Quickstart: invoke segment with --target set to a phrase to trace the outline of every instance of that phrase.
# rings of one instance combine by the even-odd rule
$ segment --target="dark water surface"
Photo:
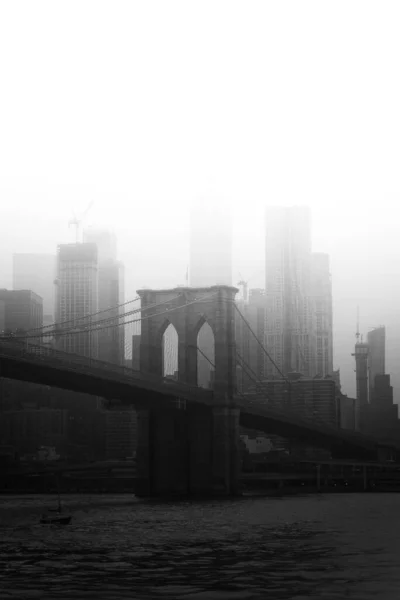
[[[74,519],[68,527],[54,528],[37,525],[43,506],[51,504],[51,498],[43,496],[21,497],[0,496],[0,598],[76,599],[84,598],[175,599],[280,599],[335,598],[400,600],[400,494],[335,494],[304,497],[271,498],[255,497],[229,501],[161,504],[139,502],[129,496],[66,496],[65,505],[74,509]]]

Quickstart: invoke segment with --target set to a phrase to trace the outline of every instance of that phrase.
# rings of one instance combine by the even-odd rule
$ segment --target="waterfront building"
[[[367,366],[368,364],[369,392],[369,401],[372,402],[374,398],[375,378],[378,375],[385,375],[385,344],[386,332],[384,326],[380,326],[367,333],[367,342],[369,348]]]
[[[14,253],[13,258],[13,290],[30,290],[42,298],[43,304],[43,325],[49,325],[54,323],[54,282],[56,275],[56,256],[52,254],[18,253]]]
[[[28,331],[34,329],[43,327],[43,302],[41,296],[30,290],[12,290],[2,289],[0,292],[0,330],[6,332]]]

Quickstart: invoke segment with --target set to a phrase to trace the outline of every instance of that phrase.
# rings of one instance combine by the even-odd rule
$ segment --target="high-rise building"
[[[329,264],[329,255],[322,253],[311,253],[311,294],[314,301],[315,319],[316,353],[316,373],[322,377],[333,374],[333,343],[332,320],[332,288]]]
[[[355,430],[360,431],[365,431],[366,412],[368,403],[368,350],[369,352],[368,344],[358,341],[355,345],[355,351],[353,355],[355,357],[356,365],[356,394],[355,417]]]
[[[335,383],[332,378],[316,379],[305,378],[293,373],[288,381],[282,379],[278,380],[264,380],[263,385],[265,392],[265,403],[272,408],[298,415],[298,416],[337,427],[339,426],[336,396],[336,388]]]
[[[61,335],[57,336],[57,347],[61,350],[90,357],[97,358],[98,352],[98,333],[93,331],[84,331],[83,327],[92,327],[97,317],[89,316],[98,311],[98,260],[96,243],[79,243],[77,244],[66,244],[58,246],[56,292],[56,323]]]
[[[116,235],[111,231],[104,229],[87,228],[84,232],[84,242],[89,243],[95,243],[98,249],[98,260],[99,264],[109,261],[117,261],[117,244]]]
[[[15,253],[13,256],[13,290],[31,290],[41,297],[43,301],[43,324],[46,325],[54,323],[54,280],[56,276],[56,255],[48,254]]]
[[[237,317],[236,322],[236,348],[239,355],[239,364],[237,370],[237,384],[240,391],[244,392],[254,385],[254,380],[261,380],[264,378],[265,360],[265,354],[260,346],[241,317]],[[251,327],[260,342],[264,344],[265,332],[265,293],[263,289],[251,289],[249,293],[249,298],[247,302],[243,300],[237,301],[237,306]]]
[[[124,307],[117,308],[124,302],[124,272],[123,265],[117,259],[116,235],[106,230],[87,229],[84,233],[84,242],[95,244],[98,251],[98,309],[101,313],[98,319],[104,319],[117,317],[124,312]],[[115,326],[98,330],[98,359],[122,365],[124,360],[124,326],[120,324],[124,319],[114,321]]]
[[[376,374],[374,381],[373,396],[370,404],[367,405],[364,432],[379,438],[393,441],[397,441],[399,433],[398,406],[393,401],[393,389],[390,383],[390,375],[386,374]]]
[[[210,287],[216,285],[232,285],[232,216],[228,206],[223,206],[217,199],[213,204],[203,202],[192,208],[190,230],[190,287]],[[197,365],[198,377],[198,384],[203,387],[210,388],[213,384],[212,379],[213,375],[215,351],[214,346],[215,341],[213,333],[210,327],[204,326],[199,333],[197,343],[199,349]]]
[[[22,332],[43,327],[43,305],[42,298],[37,294],[30,290],[8,290],[4,289],[0,291],[0,325],[2,325],[2,331],[7,332],[14,333],[18,330]]]
[[[368,358],[369,393],[369,399],[371,403],[374,397],[375,379],[376,376],[385,374],[385,326],[381,326],[367,333],[367,340],[369,349]]]
[[[269,207],[266,212],[266,276],[265,280],[266,306],[266,341],[267,349],[278,367],[285,374],[296,371],[310,377],[316,375],[316,344],[314,326],[314,304],[310,288],[311,236],[310,213],[307,207]],[[278,372],[271,361],[266,361],[266,374],[268,378],[278,376]]]
[[[99,315],[99,319],[105,319],[117,317],[121,314],[121,309],[117,307],[124,302],[120,295],[121,290],[120,281],[123,271],[121,274],[121,265],[116,261],[110,261],[99,263],[98,274],[98,307],[99,311],[105,311]],[[117,364],[122,364],[124,357],[124,328],[121,324],[124,319],[116,320],[110,324],[116,325],[113,327],[109,327],[99,330],[98,335],[98,359]]]
[[[207,287],[215,285],[232,285],[232,218],[229,209],[222,208],[219,203],[212,205],[200,204],[192,209],[191,214],[190,237],[190,287]]]

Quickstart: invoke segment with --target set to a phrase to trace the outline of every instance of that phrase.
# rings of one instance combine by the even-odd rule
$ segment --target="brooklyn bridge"
[[[352,431],[340,429],[339,425],[310,414],[295,400],[297,381],[291,381],[281,374],[287,393],[284,400],[270,393],[267,385],[257,377],[235,347],[235,320],[242,319],[245,326],[251,328],[235,304],[236,287],[214,286],[209,288],[179,288],[164,290],[139,290],[140,309],[127,311],[114,311],[113,316],[90,315],[80,321],[61,323],[47,330],[27,332],[25,336],[0,340],[0,376],[87,393],[107,399],[111,403],[135,405],[138,417],[137,463],[138,493],[145,496],[175,493],[235,495],[239,490],[240,452],[239,448],[240,426],[300,441],[315,447],[328,449],[334,457],[368,460],[376,460],[394,449],[378,440]],[[64,335],[92,335],[101,330],[125,326],[133,322],[140,323],[140,366],[136,369],[58,350],[45,342],[46,336],[56,340]],[[212,330],[215,344],[213,389],[204,389],[198,385],[198,333],[206,322]],[[178,338],[178,380],[164,377],[163,336],[170,324],[175,328]],[[254,379],[254,392],[244,394],[238,390],[236,380],[237,363]],[[268,357],[262,340],[257,340]],[[332,392],[334,397],[334,381],[330,381]]]

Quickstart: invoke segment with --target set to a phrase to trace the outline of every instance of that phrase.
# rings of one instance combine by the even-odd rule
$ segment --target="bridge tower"
[[[140,370],[144,373],[163,377],[163,335],[170,323],[174,326],[178,335],[178,378],[181,383],[197,387],[197,336],[203,324],[207,322],[213,331],[215,344],[215,375],[213,391],[209,405],[199,403],[188,401],[183,409],[172,409],[171,405],[155,410],[142,409],[138,411],[137,475],[140,495],[189,494],[234,494],[238,493],[239,473],[239,410],[235,405],[236,389],[236,364],[234,299],[238,289],[230,286],[214,286],[207,288],[179,288],[164,290],[138,290],[142,311],[140,354]]]

